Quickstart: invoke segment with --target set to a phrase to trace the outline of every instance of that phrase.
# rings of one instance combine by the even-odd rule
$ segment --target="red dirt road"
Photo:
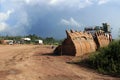
[[[74,64],[70,64],[66,63],[74,58],[73,56],[55,56],[51,55],[53,49],[50,48],[50,46],[34,45],[0,45],[0,80],[120,80],[120,78],[111,77],[106,75],[99,74],[95,72],[92,70]]]

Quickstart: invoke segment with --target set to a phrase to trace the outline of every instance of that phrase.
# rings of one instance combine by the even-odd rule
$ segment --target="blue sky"
[[[43,37],[50,37],[59,38],[57,39],[65,38],[66,35],[65,30],[73,29],[76,30],[81,31],[85,28],[83,27],[89,26],[102,25],[102,23],[106,22],[111,25],[112,30],[112,34],[113,38],[117,38],[120,26],[120,9],[119,11],[120,5],[120,0],[0,0],[0,35],[15,35],[13,36],[19,35],[36,34]]]

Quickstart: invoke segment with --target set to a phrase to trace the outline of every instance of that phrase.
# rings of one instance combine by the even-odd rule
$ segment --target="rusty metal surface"
[[[110,42],[110,40],[105,33],[99,31],[95,33],[96,39],[97,41],[98,39],[98,44],[96,44],[100,46],[98,47],[103,47],[107,46]]]
[[[71,31],[66,31],[67,37],[63,42],[62,45],[58,46],[55,50],[54,52],[57,54],[64,55],[68,55],[79,56],[93,52],[97,50],[98,48],[107,46],[110,42],[109,38],[105,34],[104,32],[100,31],[95,32],[95,33],[93,36],[91,33],[85,32],[81,32],[70,30]]]

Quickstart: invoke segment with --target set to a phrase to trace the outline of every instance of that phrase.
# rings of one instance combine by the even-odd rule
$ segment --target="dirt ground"
[[[51,55],[54,49],[50,49],[52,48],[50,46],[40,45],[0,45],[0,80],[120,80],[120,78],[111,77],[107,75],[98,74],[98,73],[94,71],[83,67],[84,66],[80,66],[73,64],[66,63],[70,61],[75,57],[71,56],[57,56]]]

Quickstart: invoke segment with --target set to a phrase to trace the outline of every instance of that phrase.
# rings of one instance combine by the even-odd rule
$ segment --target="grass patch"
[[[100,73],[113,75],[118,76],[120,76],[120,40],[118,41],[116,41],[112,42],[109,46],[102,48],[101,48],[96,52],[90,55],[87,61],[88,64],[92,67],[100,72]]]

